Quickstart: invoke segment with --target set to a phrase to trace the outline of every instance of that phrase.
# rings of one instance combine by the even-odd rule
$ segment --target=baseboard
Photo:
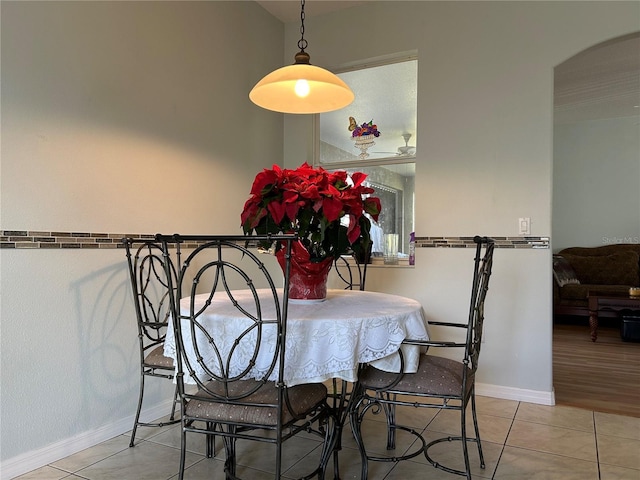
[[[131,415],[108,425],[67,438],[37,450],[30,451],[4,461],[0,465],[0,480],[8,480],[56,461],[115,437],[131,430],[135,416]],[[152,421],[167,415],[171,408],[172,399],[157,405],[146,409],[141,412],[141,420],[147,422]]]
[[[476,383],[475,389],[476,395],[486,396],[496,398],[521,401],[525,402],[552,406],[555,405],[555,397],[554,392],[531,390],[487,384]]]

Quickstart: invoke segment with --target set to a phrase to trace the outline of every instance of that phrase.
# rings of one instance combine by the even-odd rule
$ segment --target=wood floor
[[[573,406],[603,412],[640,417],[640,343],[621,341],[619,328],[613,323],[598,329],[598,338],[596,342],[591,341],[586,323],[566,324],[555,323],[554,327],[553,340],[553,374],[556,404]]]

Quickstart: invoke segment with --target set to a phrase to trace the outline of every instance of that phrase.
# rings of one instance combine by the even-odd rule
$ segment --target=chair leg
[[[476,409],[475,394],[473,390],[471,393],[471,402],[473,422],[474,424],[475,435],[478,451],[480,463],[481,468],[485,469],[485,462],[482,450],[479,428],[478,429],[477,413]]]
[[[355,401],[354,405],[352,405],[349,416],[353,436],[361,456],[361,480],[367,480],[368,476],[368,459],[362,436],[361,425],[364,415],[368,409],[365,405],[363,409],[361,401]],[[352,395],[354,399],[362,398],[362,394],[361,387],[356,383],[352,391]]]
[[[467,480],[471,480],[470,465],[468,453],[467,437],[466,430],[466,408],[462,408],[460,411],[461,427],[461,441],[462,445],[466,476]]]
[[[342,444],[341,440],[344,429],[344,424],[347,420],[349,415],[347,407],[349,403],[349,394],[347,388],[347,382],[342,379],[340,389],[337,386],[337,379],[333,378],[333,399],[332,408],[334,412],[340,412],[339,418],[337,414],[334,419],[335,423],[335,427],[333,431],[333,437],[329,439],[328,435],[325,439],[325,446],[328,440],[333,444],[334,470],[334,478],[340,479],[339,466],[339,453],[342,449]],[[330,432],[327,429],[327,434]]]
[[[334,478],[339,479],[339,463],[338,452],[341,447],[339,444],[342,431],[342,420],[334,415],[330,415],[327,420],[324,426],[320,423],[319,428],[322,432],[323,427],[324,428],[325,436],[320,461],[320,465],[318,475],[318,480],[324,480],[326,473],[327,467],[333,452],[334,464]]]
[[[342,427],[337,427],[336,439],[335,444],[333,451],[334,474],[335,478],[340,478],[339,471],[339,452],[341,449],[341,445]]]
[[[225,448],[225,452],[226,456],[225,461],[225,466],[226,478],[235,478],[236,472],[236,439],[232,437],[226,436],[223,437]],[[228,433],[235,433],[235,428],[232,426],[228,426]]]
[[[281,433],[277,433],[278,439],[276,445],[276,455],[275,476],[276,480],[281,478],[282,462],[282,444]]]
[[[387,424],[387,450],[395,450],[396,430],[396,405],[388,403],[383,403]],[[387,393],[383,395],[388,399],[390,399],[390,395]]]
[[[176,408],[179,402],[179,392],[177,382],[176,384],[173,403],[170,417],[170,421],[174,421],[175,417]]]
[[[134,443],[140,416],[143,399],[144,389],[144,382],[145,376],[143,372],[141,372],[139,396],[138,404],[133,426],[132,431],[129,447],[133,447]]]
[[[215,430],[216,424],[212,422],[207,422],[207,430],[212,433],[206,434],[206,458],[213,458],[215,455]]]
[[[178,480],[183,480],[184,476],[185,466],[186,446],[187,436],[186,438],[187,433],[185,429],[186,425],[185,425],[184,418],[181,422],[181,447],[180,458],[179,473]]]

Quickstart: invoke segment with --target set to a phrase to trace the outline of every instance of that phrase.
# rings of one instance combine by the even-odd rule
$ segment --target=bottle
[[[415,232],[411,232],[410,234],[409,253],[409,265],[415,265]]]

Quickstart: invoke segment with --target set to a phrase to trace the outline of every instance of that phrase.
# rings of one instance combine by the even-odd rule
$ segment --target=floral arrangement
[[[344,171],[330,172],[320,167],[314,168],[305,162],[295,170],[283,169],[276,165],[257,174],[241,215],[241,223],[245,235],[260,234],[297,233],[301,242],[309,253],[312,262],[317,262],[330,257],[335,258],[352,251],[358,255],[364,254],[371,244],[370,231],[371,223],[365,212],[377,222],[381,207],[379,198],[371,196],[375,190],[362,184],[367,174],[357,172],[350,175]],[[272,245],[260,245],[269,249]]]
[[[358,126],[354,118],[355,117],[349,117],[350,124],[349,126],[349,130],[352,131],[352,137],[359,137],[368,135],[372,135],[376,137],[379,137],[381,133],[378,129],[376,124],[373,124],[372,120],[367,123],[363,123],[362,125]]]

